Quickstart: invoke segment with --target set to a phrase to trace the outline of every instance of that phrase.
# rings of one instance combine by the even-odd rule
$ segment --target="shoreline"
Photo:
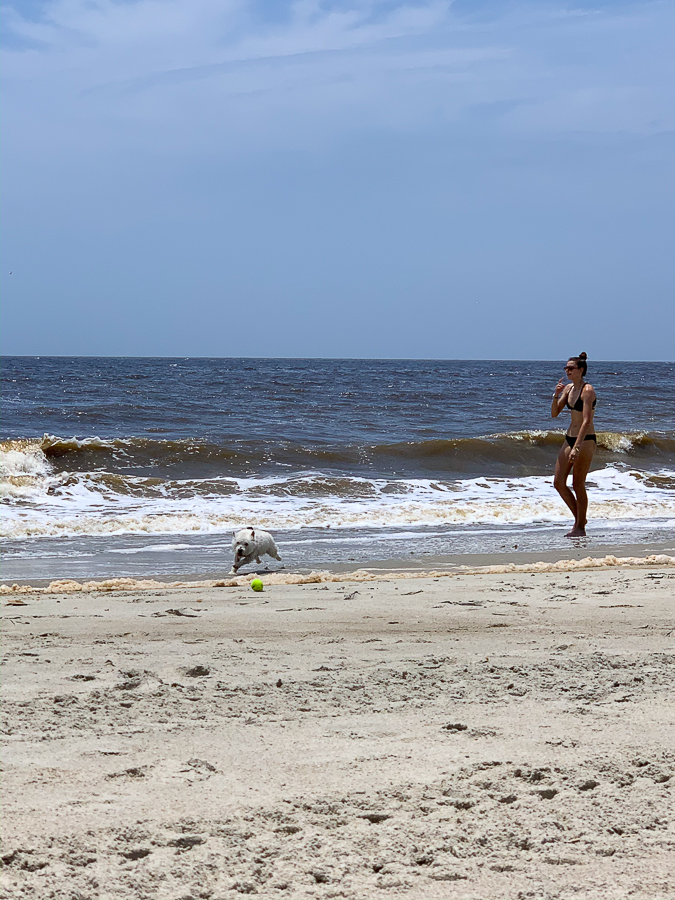
[[[534,573],[548,571],[577,571],[616,567],[675,566],[675,556],[667,552],[675,550],[670,541],[659,544],[630,544],[589,548],[577,546],[564,551],[522,552],[441,555],[412,559],[393,558],[363,562],[328,564],[318,569],[304,567],[268,569],[263,565],[237,575],[209,572],[178,575],[155,575],[145,578],[121,575],[110,578],[83,578],[23,579],[19,582],[0,578],[0,595],[24,593],[67,592],[86,590],[141,590],[159,587],[175,588],[204,587],[235,587],[243,585],[258,577],[270,584],[294,584],[349,581],[367,581],[410,578],[443,577],[459,574],[507,573],[511,572]]]

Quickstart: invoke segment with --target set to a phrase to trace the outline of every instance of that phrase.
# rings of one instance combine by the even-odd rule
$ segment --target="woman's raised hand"
[[[561,378],[557,384],[556,386],[554,395],[556,399],[560,397],[561,394],[565,387],[564,383],[563,382]]]

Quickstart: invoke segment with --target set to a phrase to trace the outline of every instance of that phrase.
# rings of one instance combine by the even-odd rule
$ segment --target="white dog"
[[[268,532],[257,530],[250,526],[234,533],[232,545],[235,552],[235,557],[231,573],[237,573],[238,569],[254,560],[258,563],[262,562],[260,557],[265,554],[280,561],[278,549],[272,537]]]

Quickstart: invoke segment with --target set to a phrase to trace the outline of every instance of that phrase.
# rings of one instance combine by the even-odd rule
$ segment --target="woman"
[[[585,483],[597,445],[597,440],[594,428],[593,417],[597,400],[594,388],[583,380],[587,370],[587,353],[582,353],[577,357],[571,357],[564,368],[570,384],[564,385],[561,379],[556,386],[551,408],[551,416],[555,419],[566,405],[571,411],[571,421],[556,463],[554,486],[574,515],[574,527],[565,535],[569,537],[585,536],[586,530],[588,501]],[[572,470],[572,490],[567,486],[567,479]]]

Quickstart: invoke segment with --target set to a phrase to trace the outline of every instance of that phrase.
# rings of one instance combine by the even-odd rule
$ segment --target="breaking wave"
[[[39,441],[6,442],[2,447],[13,445],[31,446],[31,452],[38,450],[58,467],[82,470],[98,469],[102,466],[144,469],[179,469],[184,476],[204,474],[204,469],[215,469],[220,474],[244,475],[280,467],[301,470],[312,468],[348,471],[367,469],[380,473],[419,474],[426,469],[452,474],[506,474],[516,466],[534,470],[543,465],[550,466],[551,450],[560,445],[562,432],[530,430],[496,434],[475,438],[439,439],[376,444],[354,444],[334,445],[265,440],[219,443],[198,439],[161,440],[142,437],[103,439],[96,437],[81,439],[46,435]],[[611,457],[629,457],[647,463],[675,463],[675,434],[666,432],[598,432],[598,447]]]
[[[518,432],[481,438],[358,447],[308,448],[286,443],[249,448],[221,446],[202,441],[163,441],[143,438],[78,440],[46,436],[40,441],[10,441],[0,444],[0,486],[3,511],[1,533],[7,539],[66,535],[155,534],[229,531],[253,521],[280,530],[308,527],[392,527],[428,525],[523,524],[566,521],[570,515],[551,485],[550,469],[561,434],[554,432]],[[592,518],[609,520],[675,520],[675,441],[669,434],[599,434],[603,466],[589,475]],[[545,449],[545,467],[531,460],[535,448]],[[381,464],[381,460],[411,461],[400,468]],[[430,478],[424,459],[437,461]],[[491,473],[467,477],[463,470]],[[488,464],[499,457],[503,468]],[[503,475],[505,454],[510,460]]]

